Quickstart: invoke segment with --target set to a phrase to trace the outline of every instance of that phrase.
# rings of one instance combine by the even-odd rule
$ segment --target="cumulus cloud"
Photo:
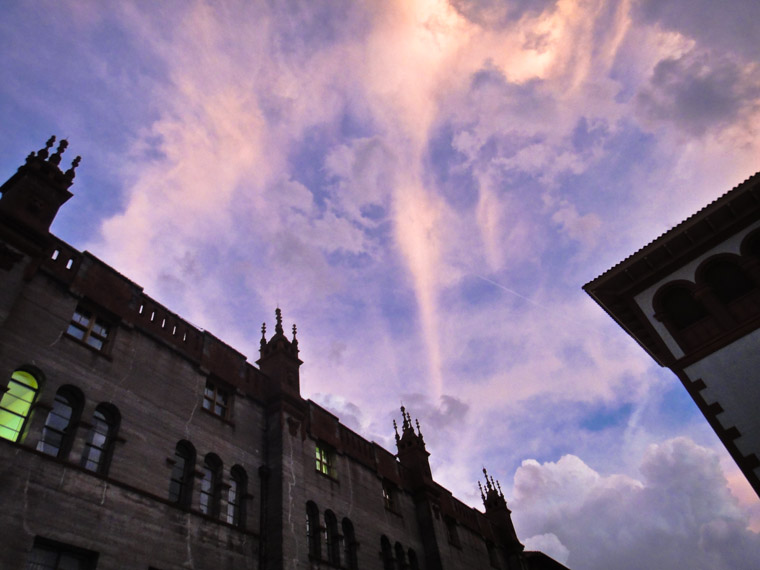
[[[567,564],[577,569],[630,568],[671,568],[684,565],[690,568],[731,569],[754,568],[760,558],[760,535],[747,529],[747,519],[729,490],[716,453],[685,438],[677,438],[649,447],[641,461],[641,479],[620,475],[601,475],[575,456],[564,456],[559,461],[540,464],[532,460],[525,461],[515,474],[513,509],[518,531],[533,540],[548,542],[543,537],[554,535],[558,544],[568,549]]]

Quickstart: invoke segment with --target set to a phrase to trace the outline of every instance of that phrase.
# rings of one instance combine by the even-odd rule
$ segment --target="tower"
[[[493,557],[501,555],[506,561],[506,567],[512,570],[521,570],[525,567],[522,561],[523,545],[518,538],[511,517],[511,513],[498,481],[488,475],[485,466],[483,472],[485,480],[485,488],[478,482],[482,500],[485,507],[485,513],[496,533],[495,544],[489,546],[489,556]]]
[[[17,244],[20,249],[29,251],[46,247],[48,240],[50,227],[59,209],[72,195],[68,189],[72,184],[75,176],[75,170],[81,160],[79,156],[75,158],[68,170],[62,172],[59,167],[63,154],[69,143],[65,140],[61,140],[55,152],[51,156],[50,151],[56,140],[53,135],[41,150],[29,154],[24,165],[20,166],[15,174],[0,187],[1,196],[0,203],[0,221],[3,227],[12,230],[16,237]]]

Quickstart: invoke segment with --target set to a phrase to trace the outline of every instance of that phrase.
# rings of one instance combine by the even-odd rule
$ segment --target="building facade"
[[[755,490],[760,495],[760,386],[757,375],[760,368],[760,205],[760,176],[759,172],[583,287],[587,293],[662,366],[668,366],[680,380]]]
[[[60,207],[68,200],[79,158],[64,172],[60,167],[65,140],[53,152],[53,138],[0,187],[0,371],[5,380],[0,391],[0,523],[5,543],[0,555],[1,569],[231,569],[463,570],[496,568],[504,570],[561,569],[565,567],[540,552],[526,552],[517,537],[499,484],[485,473],[484,513],[466,505],[433,480],[421,427],[403,407],[396,432],[397,450],[395,454],[351,431],[331,413],[300,395],[300,364],[296,327],[286,333],[279,308],[272,335],[263,326],[260,353],[255,364],[208,332],[196,328],[145,294],[142,288],[89,253],[77,251],[48,231]]]

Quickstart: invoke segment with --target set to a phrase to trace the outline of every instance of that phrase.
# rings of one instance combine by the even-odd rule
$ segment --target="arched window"
[[[726,304],[750,292],[754,287],[752,281],[738,265],[724,258],[719,258],[708,262],[704,269],[703,276],[705,282],[712,290],[717,298],[722,302]]]
[[[46,419],[41,438],[38,443],[37,450],[55,457],[65,458],[69,453],[75,432],[75,425],[78,421],[84,399],[80,391],[72,386],[62,386],[56,393],[53,405]]]
[[[309,501],[306,506],[306,512],[307,516],[306,521],[306,529],[309,548],[309,556],[317,559],[321,559],[321,542],[320,535],[319,512],[317,505],[313,502]]]
[[[683,286],[673,286],[663,293],[659,300],[663,312],[677,330],[681,330],[707,316],[707,312],[702,304],[694,298],[690,290]]]
[[[416,553],[411,547],[408,551],[409,569],[410,570],[419,570],[419,566],[417,558]]]
[[[192,485],[196,454],[194,447],[188,441],[182,440],[177,445],[175,450],[174,463],[171,475],[169,491],[169,500],[180,505],[185,507],[189,506],[192,493]]]
[[[395,543],[396,566],[397,570],[406,570],[405,553],[402,545],[398,542]]]
[[[102,474],[107,473],[113,449],[113,445],[120,421],[120,415],[116,407],[109,404],[99,404],[93,413],[92,426],[89,432],[82,457],[82,465],[85,469]]]
[[[332,511],[328,510],[325,513],[326,540],[327,548],[328,563],[336,567],[340,566],[340,543],[338,529],[337,519],[335,515]]]
[[[348,518],[344,518],[342,522],[342,528],[344,543],[344,550],[345,564],[348,570],[358,570],[357,549],[357,544],[353,525]]]
[[[0,401],[0,437],[13,441],[18,441],[30,412],[31,407],[35,400],[39,389],[39,384],[36,378],[30,373],[23,370],[15,370],[8,382],[7,388]]]
[[[383,563],[383,570],[394,570],[394,563],[392,550],[390,542],[388,538],[384,534],[381,538],[381,555]]]
[[[208,453],[205,458],[203,466],[201,470],[200,496],[199,505],[201,512],[212,516],[217,516],[219,509],[219,480],[222,469],[222,463],[218,456],[212,453]]]
[[[234,465],[231,470],[230,486],[228,490],[226,522],[241,527],[245,527],[245,498],[247,494],[247,476],[245,471],[240,465]]]

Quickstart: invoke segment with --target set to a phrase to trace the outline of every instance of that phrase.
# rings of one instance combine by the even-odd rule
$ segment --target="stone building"
[[[526,552],[516,535],[504,496],[494,479],[485,474],[484,513],[465,505],[433,479],[420,426],[402,407],[395,454],[353,432],[328,411],[300,396],[299,351],[295,325],[287,335],[278,308],[272,336],[263,329],[259,357],[255,364],[208,332],[198,329],[145,294],[142,288],[87,252],[78,251],[49,232],[51,222],[69,197],[79,156],[65,173],[59,168],[65,140],[53,151],[53,138],[0,187],[0,373],[3,377],[0,406],[0,526],[4,539],[0,568],[12,569],[274,569],[341,568],[349,570],[562,569],[562,565],[540,552]]]
[[[760,333],[760,176],[759,172],[583,287],[587,293],[662,366],[668,366],[680,380],[755,490],[760,495],[760,386],[758,381]]]

